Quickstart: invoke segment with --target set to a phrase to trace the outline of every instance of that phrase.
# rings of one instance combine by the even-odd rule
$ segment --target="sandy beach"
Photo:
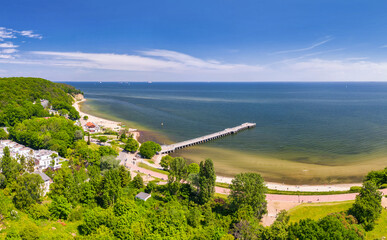
[[[74,108],[79,112],[80,116],[80,120],[79,120],[82,126],[84,126],[87,122],[91,122],[101,127],[108,128],[113,130],[118,131],[122,129],[122,123],[120,122],[110,120],[95,116],[81,111],[81,103],[85,102],[88,99],[81,97],[77,99],[73,105]],[[133,138],[137,140],[139,139],[140,135],[140,133],[135,129],[129,128],[129,132],[133,134]],[[84,120],[84,116],[88,116],[88,120]]]

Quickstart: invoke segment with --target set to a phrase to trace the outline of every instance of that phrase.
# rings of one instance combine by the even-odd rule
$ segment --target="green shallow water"
[[[258,127],[202,145],[186,149],[175,153],[194,161],[199,161],[208,157],[214,160],[218,174],[231,176],[239,172],[246,171],[260,172],[267,180],[294,183],[360,182],[362,176],[369,170],[387,166],[387,162],[384,158],[387,152],[387,84],[383,83],[151,83],[70,83],[82,90],[88,100],[83,106],[83,110],[100,116],[123,121],[131,127],[146,130],[144,135],[146,139],[154,139],[162,144],[181,141],[211,133],[246,122],[256,122]]]

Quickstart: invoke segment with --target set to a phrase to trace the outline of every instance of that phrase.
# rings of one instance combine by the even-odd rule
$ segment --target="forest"
[[[289,217],[285,211],[280,212],[274,224],[269,227],[263,227],[259,221],[266,212],[265,187],[263,178],[257,173],[244,173],[236,175],[231,185],[231,194],[226,198],[215,194],[215,170],[212,160],[208,159],[196,166],[179,157],[170,157],[166,167],[169,172],[168,184],[162,184],[157,180],[144,183],[140,172],[134,176],[115,159],[114,151],[90,149],[84,140],[78,140],[68,156],[69,160],[61,169],[55,170],[48,169],[45,173],[53,179],[49,193],[46,197],[41,197],[39,184],[43,181],[36,175],[28,173],[27,168],[6,154],[1,161],[0,189],[0,203],[1,225],[6,228],[0,234],[6,239],[73,239],[75,235],[77,239],[260,239],[364,239],[366,232],[372,230],[381,212],[381,194],[377,188],[371,172],[366,178],[360,193],[352,206],[348,211],[331,214],[319,220],[303,219],[295,223],[289,223]],[[134,197],[140,192],[150,193],[152,197],[145,202]],[[59,229],[58,222],[63,225]],[[43,228],[48,231],[38,231]]]
[[[40,104],[40,100],[44,99],[48,100],[53,109],[58,110],[56,111],[64,110],[69,113],[69,118],[74,120],[79,119],[79,114],[72,105],[73,99],[72,97],[82,92],[73,87],[62,83],[54,83],[44,79],[36,78],[12,77],[10,78],[0,78],[0,126],[14,126],[16,123],[20,123],[24,120],[34,117],[46,117],[50,116],[47,110]]]

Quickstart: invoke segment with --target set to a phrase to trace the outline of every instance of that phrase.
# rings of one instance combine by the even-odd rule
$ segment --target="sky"
[[[0,77],[22,76],[29,77],[40,77],[55,81],[198,81],[206,82],[225,81],[242,82],[261,81],[387,81],[387,1],[331,0],[268,0],[208,0],[204,1],[166,0],[119,1],[83,0],[54,1],[50,0],[13,0],[1,5],[0,12]]]

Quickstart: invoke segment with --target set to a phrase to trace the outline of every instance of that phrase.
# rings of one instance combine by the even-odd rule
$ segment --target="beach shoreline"
[[[270,189],[282,191],[289,191],[312,192],[318,192],[341,191],[347,191],[353,186],[361,186],[361,183],[347,183],[327,184],[313,185],[305,184],[295,185],[282,183],[272,182],[266,182],[267,187]],[[122,124],[121,122],[114,121],[92,115],[85,112],[81,111],[81,104],[88,100],[83,97],[81,99],[77,99],[73,105],[80,114],[81,118],[80,120],[82,125],[88,122],[94,122],[105,127],[111,128],[113,129],[117,127],[121,128]],[[217,182],[222,183],[231,184],[233,177],[229,177],[217,175]],[[137,140],[141,139],[140,134],[141,130],[134,129],[130,129],[134,135],[133,137]],[[155,163],[153,167],[160,168],[159,161],[160,163],[161,155],[157,155]],[[89,116],[88,120],[83,120],[83,116]]]

